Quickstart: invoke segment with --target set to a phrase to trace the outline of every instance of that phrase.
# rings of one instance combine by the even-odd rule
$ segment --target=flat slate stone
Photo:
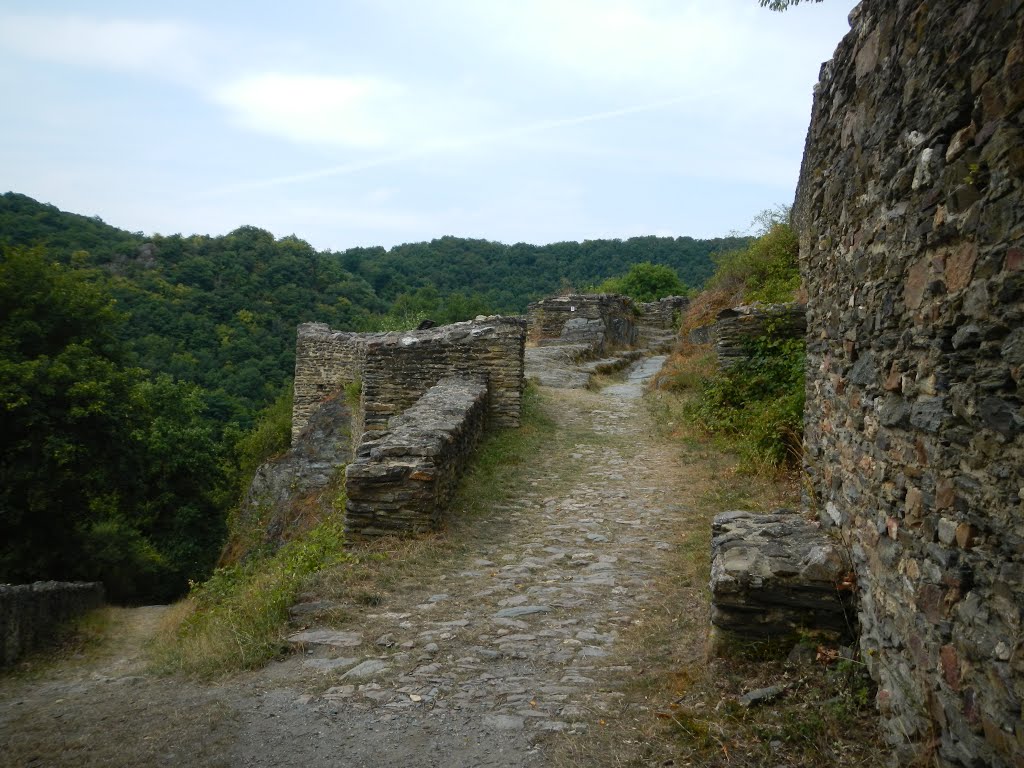
[[[363,639],[361,634],[354,632],[347,632],[331,630],[312,630],[294,634],[288,637],[288,641],[293,644],[308,645],[316,645],[334,647],[355,647],[363,643]]]
[[[519,606],[515,606],[503,609],[493,615],[497,618],[512,618],[529,615],[537,613],[543,613],[550,612],[551,608],[546,605],[523,605]]]
[[[341,678],[342,680],[361,679],[368,679],[380,673],[390,669],[390,665],[386,662],[380,659],[369,659],[362,662],[346,672]]]

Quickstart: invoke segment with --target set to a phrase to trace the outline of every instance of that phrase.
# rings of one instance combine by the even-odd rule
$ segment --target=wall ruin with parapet
[[[346,468],[345,485],[346,492],[345,529],[350,536],[362,537],[401,533],[421,533],[436,529],[470,458],[484,431],[487,409],[487,386],[482,380],[446,378],[434,385],[408,409],[391,420],[388,428],[360,445],[356,459]]]
[[[395,333],[359,334],[334,331],[322,324],[302,324],[298,333],[291,451],[261,467],[246,500],[245,513],[251,518],[271,521],[266,536],[278,541],[289,526],[303,522],[290,511],[291,507],[321,509],[323,504],[308,504],[301,495],[317,497],[334,485],[339,470],[345,467],[346,531],[363,536],[394,532],[414,533],[434,527],[485,425],[500,427],[519,427],[524,386],[525,319],[494,316],[430,329]],[[349,408],[347,403],[355,391],[357,383],[360,391],[358,405]],[[355,461],[350,445],[355,443]]]
[[[641,330],[648,328],[662,330],[671,330],[676,328],[681,317],[686,311],[690,303],[690,298],[683,296],[669,296],[656,301],[639,303],[638,307],[640,314],[639,323]]]
[[[808,369],[805,421],[806,464],[822,521],[839,527],[851,547],[859,584],[862,657],[879,685],[877,699],[886,735],[902,763],[926,753],[940,766],[1024,766],[1024,391],[1024,4],[1019,0],[864,0],[851,15],[853,28],[820,73],[794,214],[808,299]]]
[[[530,304],[527,309],[528,339],[539,346],[555,344],[588,344],[594,353],[600,354],[610,348],[634,346],[638,340],[638,331],[636,325],[638,310],[628,297],[612,294],[575,294],[544,299]]]
[[[357,441],[363,430],[378,431],[384,428],[389,418],[407,409],[432,386],[445,376],[464,376],[484,379],[488,386],[490,415],[495,426],[518,426],[523,388],[523,351],[525,344],[525,321],[519,318],[492,316],[430,329],[387,333],[355,333],[335,331],[324,324],[310,323],[299,326],[297,337],[292,434],[294,440],[308,424],[311,415],[327,397],[345,385],[354,383],[361,386],[360,423],[355,431]]]

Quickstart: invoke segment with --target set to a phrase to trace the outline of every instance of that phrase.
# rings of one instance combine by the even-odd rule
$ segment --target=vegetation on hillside
[[[765,216],[761,235],[746,248],[716,256],[717,269],[683,318],[681,348],[667,368],[663,379],[669,387],[685,395],[685,414],[707,432],[731,440],[752,465],[775,467],[799,464],[803,426],[805,343],[804,339],[787,339],[773,332],[750,341],[747,358],[727,370],[718,370],[714,351],[686,341],[690,330],[713,322],[720,310],[743,304],[794,301],[800,294],[797,238],[786,221],[788,210],[780,209]]]
[[[316,321],[347,330],[395,330],[414,326],[427,317],[441,324],[493,312],[522,312],[529,301],[567,286],[597,283],[642,261],[699,285],[712,272],[711,252],[745,244],[745,238],[710,240],[647,237],[534,246],[449,237],[391,248],[355,248],[339,253],[319,252],[297,237],[277,238],[255,227],[242,227],[222,237],[145,235],[113,228],[97,218],[67,213],[14,192],[0,195],[0,395],[3,399],[0,507],[0,580],[21,581],[43,578],[99,578],[116,601],[155,600],[182,594],[188,582],[206,578],[225,539],[226,520],[258,463],[287,444],[287,382],[294,368],[294,330],[300,322]]]
[[[37,578],[103,580],[114,599],[167,598],[180,592],[190,579],[203,578],[216,558],[223,535],[224,476],[221,448],[198,387],[135,367],[118,332],[126,320],[94,271],[50,263],[39,250],[11,249],[0,262],[0,433],[5,441],[0,464],[0,581],[29,581]]]
[[[691,291],[680,278],[676,271],[666,265],[643,262],[633,265],[625,275],[607,279],[594,289],[596,292],[622,294],[630,297],[639,302],[651,302],[665,297],[685,295]]]

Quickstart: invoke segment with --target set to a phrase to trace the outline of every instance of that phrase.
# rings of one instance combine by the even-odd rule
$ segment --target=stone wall
[[[483,432],[487,411],[487,388],[483,381],[447,378],[434,385],[409,409],[392,419],[388,429],[360,446],[356,459],[347,467],[345,480],[346,500],[345,532],[357,538],[392,533],[418,533],[436,529],[466,464]]]
[[[641,329],[648,328],[663,330],[671,330],[676,328],[680,319],[681,315],[685,313],[690,303],[689,298],[682,296],[669,296],[656,301],[640,303],[638,307],[640,311],[639,325]]]
[[[489,317],[427,330],[380,335],[366,342],[362,375],[362,407],[365,431],[369,435],[386,428],[390,418],[408,409],[431,387],[444,377],[454,376],[485,381],[488,389],[488,408],[491,424],[498,427],[519,427],[524,377],[525,322],[520,318]]]
[[[710,330],[709,338],[714,340],[719,366],[724,369],[750,357],[750,344],[758,338],[783,339],[802,339],[806,333],[806,322],[805,305],[797,303],[767,305],[745,305],[723,310],[717,316],[717,320]]]
[[[591,346],[594,352],[600,354],[610,348],[635,345],[638,340],[637,321],[638,311],[629,297],[612,294],[575,294],[549,298],[530,304],[527,311],[529,340],[537,345],[582,343]]]
[[[24,585],[0,585],[0,666],[10,665],[27,652],[36,648],[51,637],[57,628],[64,623],[102,605],[104,598],[103,585],[97,582],[85,583],[38,582]]]
[[[364,334],[336,331],[321,323],[306,323],[298,326],[293,396],[292,435],[293,442],[306,426],[313,413],[328,396],[336,392],[343,384],[360,381],[365,358],[366,346],[369,341],[385,334]]]
[[[851,15],[853,29],[821,71],[794,213],[808,295],[808,366],[805,446],[807,467],[822,520],[840,526],[851,546],[859,583],[862,655],[879,685],[878,702],[887,736],[901,761],[935,750],[935,763],[946,766],[1024,766],[1024,412],[1024,193],[1024,4],[1019,0],[864,0]]]

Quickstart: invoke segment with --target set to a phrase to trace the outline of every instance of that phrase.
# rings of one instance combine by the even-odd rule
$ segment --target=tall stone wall
[[[636,325],[638,311],[628,297],[612,294],[576,294],[549,298],[530,304],[527,311],[527,318],[530,341],[538,345],[583,343],[590,345],[594,352],[601,353],[610,347],[632,346],[637,343],[638,333]]]
[[[879,686],[878,701],[886,734],[901,762],[934,750],[935,763],[946,766],[1024,766],[1024,410],[1024,126],[1024,2],[1018,0],[865,0],[851,13],[852,30],[820,73],[794,214],[808,296],[808,369],[805,423],[807,467],[822,520],[840,526],[851,548],[859,583],[862,654]]]

